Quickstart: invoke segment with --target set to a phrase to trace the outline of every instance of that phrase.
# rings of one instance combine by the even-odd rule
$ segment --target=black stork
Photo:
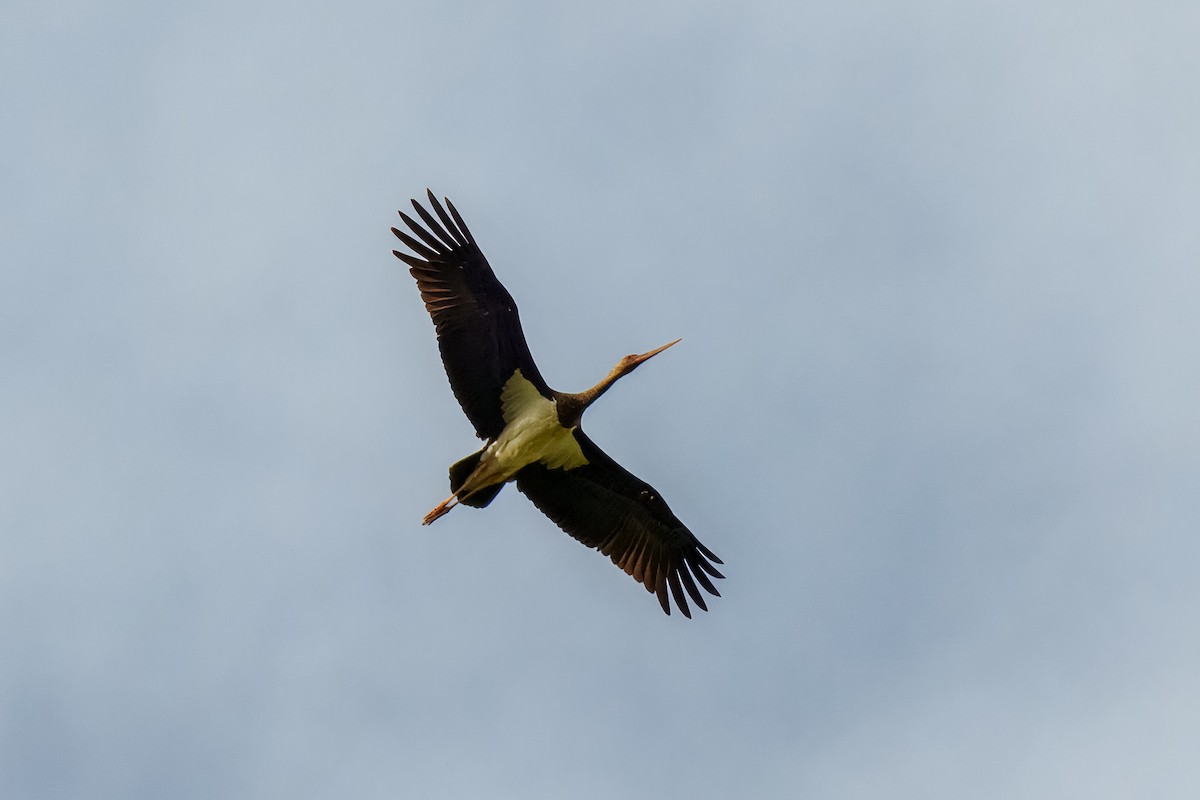
[[[711,578],[724,578],[711,562],[723,563],[680,522],[656,490],[620,466],[585,435],[580,425],[582,413],[619,379],[679,340],[639,355],[626,355],[596,386],[576,394],[551,390],[535,365],[524,336],[514,300],[497,278],[454,205],[447,199],[444,208],[431,191],[426,190],[436,218],[415,199],[411,202],[423,225],[402,211],[398,214],[416,238],[393,227],[391,232],[416,255],[393,251],[410,269],[435,327],[441,356],[453,392],[485,447],[449,467],[452,496],[424,516],[423,524],[429,525],[459,503],[478,508],[486,507],[510,480],[551,520],[580,542],[601,552],[656,596],[669,616],[668,587],[681,613],[692,617],[684,591],[700,609],[708,610],[698,586],[719,597]]]

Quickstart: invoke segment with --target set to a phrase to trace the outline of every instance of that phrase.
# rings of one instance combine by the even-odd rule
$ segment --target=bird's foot
[[[423,519],[422,525],[428,525],[447,513],[459,502],[456,496],[452,496],[441,503],[427,514]]]

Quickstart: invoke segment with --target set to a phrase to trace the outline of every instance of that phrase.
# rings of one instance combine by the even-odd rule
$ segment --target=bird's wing
[[[517,474],[517,488],[557,525],[585,545],[599,550],[650,591],[656,593],[663,610],[669,615],[668,587],[680,611],[687,617],[692,617],[684,591],[701,609],[708,610],[697,583],[712,595],[720,596],[710,578],[724,578],[712,565],[722,561],[702,544],[672,512],[656,490],[627,471],[596,446],[580,429],[574,433],[589,464],[568,470],[550,469],[539,463],[527,466]]]
[[[424,225],[401,211],[400,216],[415,237],[393,227],[392,231],[416,256],[398,250],[393,253],[408,265],[434,323],[442,359],[453,392],[481,439],[496,438],[504,427],[500,390],[517,368],[545,396],[550,392],[534,363],[523,334],[515,302],[493,272],[453,204],[446,200],[449,214],[430,191],[428,197],[436,218],[414,199],[411,203]]]

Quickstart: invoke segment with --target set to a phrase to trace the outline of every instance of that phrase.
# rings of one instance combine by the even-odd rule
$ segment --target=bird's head
[[[621,359],[614,370],[617,378],[631,372],[643,363],[658,354],[678,343],[682,339],[678,339],[667,344],[645,353],[628,355]]]

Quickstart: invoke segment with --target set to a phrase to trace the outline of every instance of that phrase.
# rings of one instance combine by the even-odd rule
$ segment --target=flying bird
[[[497,278],[454,205],[446,198],[445,207],[427,190],[434,216],[415,199],[411,201],[419,222],[402,211],[398,213],[412,235],[393,227],[392,232],[412,253],[392,251],[409,266],[434,325],[442,360],[454,395],[485,446],[448,468],[452,495],[424,516],[423,524],[430,524],[458,504],[485,508],[511,480],[552,521],[581,543],[600,551],[657,597],[665,613],[671,613],[667,590],[684,616],[691,618],[687,598],[707,611],[702,589],[719,597],[711,578],[724,578],[713,565],[724,563],[689,531],[654,488],[625,470],[587,437],[580,426],[583,412],[618,380],[680,340],[641,354],[624,356],[598,384],[580,393],[565,393],[551,389],[540,374],[525,339],[514,300]]]

